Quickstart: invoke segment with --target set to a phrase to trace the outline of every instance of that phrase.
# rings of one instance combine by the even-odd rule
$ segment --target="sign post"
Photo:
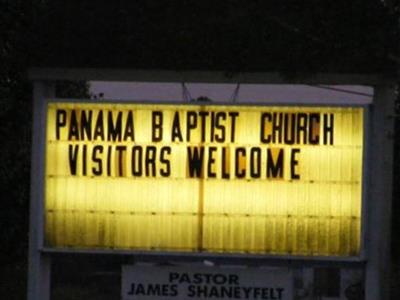
[[[366,300],[381,299],[389,299],[390,283],[390,243],[391,221],[392,193],[392,172],[393,150],[394,118],[394,109],[395,89],[395,85],[382,85],[375,87],[374,103],[371,114],[371,131],[368,163],[369,168],[368,187],[368,206],[366,210],[367,218],[367,231],[366,242],[368,254],[366,273]]]
[[[44,214],[44,174],[45,166],[44,151],[45,147],[46,109],[46,98],[55,97],[54,82],[35,81],[33,87],[34,87],[33,108],[32,153],[31,168],[30,225],[29,242],[28,289],[28,300],[39,299],[46,300],[50,299],[50,276],[51,268],[50,257],[42,253],[43,242]]]

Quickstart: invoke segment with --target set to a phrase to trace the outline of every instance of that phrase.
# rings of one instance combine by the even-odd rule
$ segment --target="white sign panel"
[[[122,266],[122,300],[141,300],[158,299],[163,300],[198,299],[249,299],[272,300],[286,300],[293,299],[292,294],[292,274],[290,270],[283,268],[258,268],[202,267],[144,266]]]

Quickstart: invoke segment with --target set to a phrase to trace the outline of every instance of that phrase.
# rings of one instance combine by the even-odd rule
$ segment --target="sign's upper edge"
[[[319,84],[342,85],[366,85],[370,86],[381,85],[393,85],[397,82],[394,76],[382,73],[372,74],[350,73],[343,74],[337,73],[327,73],[301,74],[290,77],[278,72],[250,72],[228,73],[221,71],[201,71],[197,70],[185,71],[178,71],[158,69],[147,70],[141,69],[115,69],[79,68],[34,68],[28,69],[28,76],[31,81],[47,81],[66,80],[77,81],[81,80],[88,81],[119,81],[144,82],[211,83],[232,83],[255,84]]]

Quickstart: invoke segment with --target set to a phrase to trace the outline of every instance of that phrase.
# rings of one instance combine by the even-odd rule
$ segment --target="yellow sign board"
[[[331,255],[352,256],[360,254],[363,143],[363,108],[323,107],[255,106],[77,103],[49,103],[47,115],[45,194],[45,238],[47,247],[64,248],[152,250],[167,251],[306,255]]]

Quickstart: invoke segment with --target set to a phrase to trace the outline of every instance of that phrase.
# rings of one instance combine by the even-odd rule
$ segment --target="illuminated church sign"
[[[360,250],[363,142],[363,108],[319,107],[204,105],[61,103],[52,102],[48,104],[47,121],[45,199],[45,230],[46,246],[58,248],[120,249],[164,251],[312,255],[358,256]]]

